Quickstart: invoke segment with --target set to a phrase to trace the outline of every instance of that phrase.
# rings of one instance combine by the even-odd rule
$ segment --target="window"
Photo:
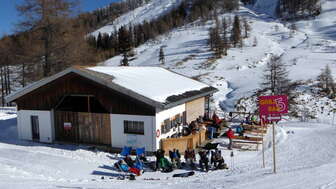
[[[142,121],[126,121],[125,119],[124,124],[124,133],[131,134],[145,135],[144,134],[144,122]]]
[[[164,124],[162,126],[162,131],[160,131],[164,134],[169,132],[171,128],[171,123],[170,119],[166,119],[165,121],[164,119]]]
[[[184,111],[182,117],[182,123],[185,125],[187,125],[187,120],[186,111]]]
[[[178,128],[176,127],[180,125],[178,124],[181,124],[183,118],[180,114],[176,114],[175,116],[169,119],[164,120],[164,121],[161,126],[161,133],[163,134],[167,133],[173,128]]]
[[[182,123],[182,118],[180,114],[178,114],[175,116],[176,126],[177,126]]]
[[[205,113],[208,113],[209,115],[210,111],[210,96],[206,96],[208,97],[205,97],[205,102],[204,106],[206,107],[204,107]]]

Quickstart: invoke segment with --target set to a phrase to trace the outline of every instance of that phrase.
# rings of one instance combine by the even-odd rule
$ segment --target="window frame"
[[[124,120],[123,124],[124,134],[128,134],[141,135],[145,135],[145,126],[144,121],[138,121],[128,120]],[[139,130],[139,126],[143,128],[141,128]],[[138,127],[137,128],[137,129],[134,128]],[[138,131],[141,130],[143,131]]]

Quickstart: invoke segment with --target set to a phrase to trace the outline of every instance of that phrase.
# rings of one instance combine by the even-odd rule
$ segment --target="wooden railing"
[[[181,154],[184,154],[185,150],[190,149],[194,149],[199,146],[206,141],[206,130],[202,130],[197,133],[187,136],[178,138],[172,138],[162,139],[161,142],[161,149],[163,149],[168,156],[169,151],[174,149],[178,149]]]

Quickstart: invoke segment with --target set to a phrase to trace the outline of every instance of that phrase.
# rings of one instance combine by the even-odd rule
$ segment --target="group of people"
[[[215,129],[215,132],[217,132],[220,127],[222,120],[214,113],[212,117],[210,118],[208,113],[205,113],[204,116],[199,116],[196,120],[191,122],[186,129],[189,131],[184,135],[188,135],[191,133],[196,132],[202,129],[206,129],[205,125],[202,123],[207,122],[211,122],[211,126],[207,127],[210,128],[210,127]]]
[[[245,119],[245,123],[249,125],[255,124],[253,125],[259,125],[260,123],[258,121],[256,116],[254,115],[248,115]]]
[[[164,151],[160,149],[155,153],[156,161],[156,169],[154,170],[160,170],[163,172],[170,172],[177,168],[178,169],[182,168],[183,166],[187,166],[191,168],[192,169],[196,169],[196,155],[195,150],[191,149],[187,149],[185,152],[184,156],[185,162],[181,164],[181,155],[177,149],[173,149],[173,150],[169,152],[170,162],[164,155]],[[206,171],[207,173],[211,167],[216,170],[219,169],[227,169],[227,165],[225,163],[224,158],[223,158],[220,150],[216,149],[214,150],[202,150],[198,152],[199,158],[199,166],[202,171]]]
[[[222,169],[228,169],[227,165],[225,163],[224,158],[223,158],[220,150],[216,149],[215,150],[211,150],[207,151],[205,150],[199,151],[199,157],[200,155],[199,163],[201,170],[208,172],[210,167],[211,165],[215,170]],[[210,161],[210,165],[209,163]]]

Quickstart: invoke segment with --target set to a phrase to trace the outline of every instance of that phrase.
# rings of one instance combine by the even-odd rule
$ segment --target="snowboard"
[[[190,172],[181,173],[177,174],[174,174],[173,177],[188,177],[193,175],[196,173],[194,171],[190,171]]]

